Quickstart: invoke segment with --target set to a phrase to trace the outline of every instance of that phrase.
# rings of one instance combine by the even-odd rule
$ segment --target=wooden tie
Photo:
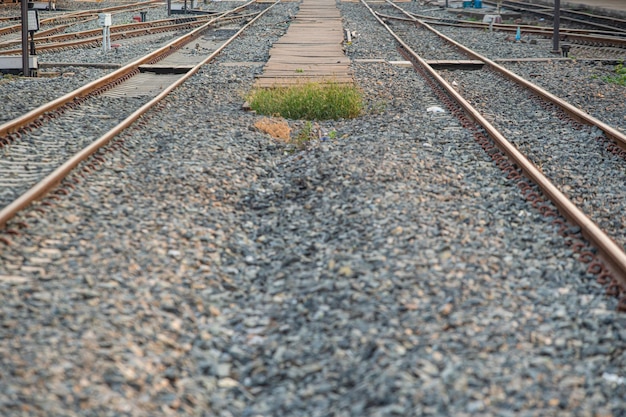
[[[350,60],[345,55],[343,49],[343,30],[340,13],[336,5],[336,0],[303,0],[298,13],[284,36],[274,44],[270,51],[270,58],[264,68],[264,73],[258,77],[254,86],[262,88],[300,84],[308,82],[319,82],[330,81],[338,83],[353,83],[350,67]]]

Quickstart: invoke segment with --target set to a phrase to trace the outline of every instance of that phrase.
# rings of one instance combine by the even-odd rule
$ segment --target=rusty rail
[[[54,100],[0,126],[0,137],[6,136],[17,132],[24,126],[65,105],[75,100],[84,98],[107,85],[128,75],[138,70],[139,66],[149,63],[162,57],[183,46],[197,37],[205,30],[220,19],[232,13],[242,9],[254,3],[256,0],[252,0],[243,5],[215,17],[200,27],[135,61],[97,80],[93,81],[78,89]]]
[[[174,19],[168,19],[146,22],[112,26],[110,38],[115,41],[135,37],[167,32],[190,29],[202,25],[208,21],[211,16],[196,16],[183,19],[178,18]],[[93,45],[100,45],[102,41],[102,29],[91,29],[91,30],[48,36],[35,36],[35,43],[39,52],[56,50],[71,49]],[[254,15],[247,14],[221,18],[221,22],[246,18],[250,18]],[[21,49],[15,50],[0,50],[0,55],[17,55],[21,54]],[[0,43],[0,48],[21,44],[21,40],[14,40]]]
[[[147,0],[149,1],[126,5],[86,11],[81,11],[70,13],[64,15],[47,18],[40,21],[41,26],[47,25],[57,21],[61,21],[65,22],[69,20],[92,19],[97,19],[99,13],[101,13],[124,10],[132,11],[149,7],[153,7],[153,5],[161,2],[161,0]],[[14,25],[0,28],[0,35],[4,35],[21,31],[21,23]]]
[[[46,51],[83,47],[90,45],[100,45],[102,41],[102,29],[96,29],[87,31],[53,36],[42,39],[36,40],[37,49],[39,52]],[[143,28],[139,28],[128,30],[123,30],[117,29],[115,32],[112,27],[110,38],[113,41],[135,37],[173,31],[189,29],[204,24],[207,20],[200,21],[192,21],[183,23],[166,25],[158,25],[151,27],[147,25]],[[13,55],[21,53],[21,50],[1,50],[0,55]],[[64,42],[58,40],[68,40]]]
[[[603,122],[554,95],[546,90],[508,70],[504,67],[450,38],[435,29],[427,23],[419,19],[414,18],[408,13],[388,0],[384,0],[412,19],[415,23],[419,24],[476,60],[482,61],[493,70],[500,73],[512,81],[532,91],[541,98],[553,103],[564,111],[571,117],[580,122],[591,126],[595,126],[604,132],[606,136],[614,140],[621,148],[626,149],[626,135]]]
[[[154,98],[135,111],[112,129],[75,155],[37,184],[0,211],[0,227],[2,227],[21,210],[50,191],[66,177],[73,169],[124,130],[130,126],[138,119],[166,97],[172,91],[198,72],[201,67],[215,58],[220,52],[246,29],[254,23],[264,14],[281,1],[277,1],[253,18],[222,45],[201,62],[196,65],[182,77],[166,88]],[[179,46],[194,39],[191,34],[197,35],[209,26],[211,22],[178,39],[128,66],[132,68],[141,65],[137,63],[150,61],[158,52],[168,51],[174,45]],[[241,9],[255,2],[253,0],[222,15],[228,14]],[[111,77],[103,77],[108,79]]]
[[[622,285],[626,285],[626,252],[618,245],[572,202],[529,160],[447,82],[423,59],[416,53],[397,35],[382,20],[369,6],[365,0],[360,1],[379,22],[426,73],[435,80],[456,103],[460,106],[471,119],[482,127],[496,144],[509,158],[513,160],[526,176],[539,186],[542,191],[556,206],[563,215],[581,228],[583,235],[595,245],[611,273]],[[536,92],[544,91],[546,99],[550,101],[557,100],[563,105],[563,101],[528,82],[515,74],[444,36],[429,26],[425,25],[434,32],[457,45],[474,57],[481,60],[506,75],[511,75],[513,80],[519,80],[523,81],[522,85],[526,86]],[[583,120],[596,121],[590,115]],[[568,104],[565,108],[574,107]],[[609,126],[602,124],[605,128]]]
[[[475,22],[463,20],[455,21],[454,22],[449,19],[437,19],[412,13],[407,13],[408,17],[404,18],[400,17],[387,15],[377,12],[377,15],[385,19],[390,19],[408,21],[420,21],[430,25],[469,28],[486,29],[491,28],[496,31],[516,33],[519,27],[523,34],[533,34],[550,38],[553,36],[553,29],[545,27],[526,25],[515,25],[499,23],[493,23]],[[605,46],[611,46],[619,48],[626,48],[626,37],[615,36],[615,34],[607,32],[602,33],[596,32],[591,33],[589,30],[560,28],[560,40],[584,45]]]

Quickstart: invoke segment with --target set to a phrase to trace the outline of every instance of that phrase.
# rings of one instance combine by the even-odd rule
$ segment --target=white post
[[[103,25],[103,39],[102,44],[104,52],[108,52],[111,48],[110,34],[111,18],[111,14],[107,13],[100,13],[99,16],[99,22],[102,27]]]

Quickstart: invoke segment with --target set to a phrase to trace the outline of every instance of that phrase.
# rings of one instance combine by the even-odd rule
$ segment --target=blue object
[[[521,39],[521,33],[519,25],[517,28],[515,39],[515,41],[519,42]]]
[[[463,8],[467,8],[471,7],[472,1],[463,1],[463,5],[462,3]]]
[[[474,0],[474,8],[482,8],[482,0]]]

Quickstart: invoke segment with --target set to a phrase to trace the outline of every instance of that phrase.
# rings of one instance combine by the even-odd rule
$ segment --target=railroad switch
[[[571,48],[571,45],[569,44],[563,44],[561,45],[562,55],[564,57],[568,57],[569,52]]]

